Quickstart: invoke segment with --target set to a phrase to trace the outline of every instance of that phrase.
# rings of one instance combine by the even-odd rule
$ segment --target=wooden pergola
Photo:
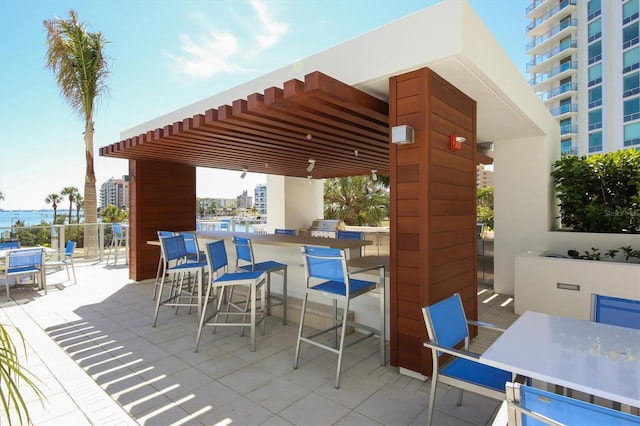
[[[313,72],[305,76],[304,82],[294,79],[284,83],[283,88],[271,87],[260,93],[252,93],[245,99],[237,99],[230,105],[224,105],[147,132],[100,149],[100,156],[142,160],[168,161],[192,166],[270,174],[305,178],[311,176],[316,179],[342,176],[365,175],[376,169],[378,173],[389,173],[388,103],[319,72]],[[315,160],[313,171],[308,173],[309,159]]]
[[[270,87],[227,105],[212,105],[201,112],[144,132],[100,149],[100,156],[129,159],[129,173],[132,177],[130,211],[131,233],[130,277],[137,281],[155,276],[158,253],[145,242],[154,238],[158,229],[193,229],[195,224],[195,166],[315,179],[370,174],[372,170],[390,176],[391,210],[390,299],[391,321],[391,364],[429,375],[431,368],[430,352],[421,347],[427,333],[418,309],[456,292],[461,293],[469,319],[477,317],[476,272],[475,177],[477,163],[491,162],[490,153],[483,145],[477,144],[476,101],[427,67],[388,78],[388,99],[383,100],[317,71],[307,74],[302,82],[296,79],[286,81],[282,88]],[[415,144],[395,145],[390,142],[390,128],[399,124],[408,125],[416,129]],[[449,144],[452,133],[467,139],[459,151],[452,151]],[[308,172],[311,159],[315,164]]]

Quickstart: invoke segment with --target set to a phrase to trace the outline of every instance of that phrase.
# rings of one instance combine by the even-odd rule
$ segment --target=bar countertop
[[[344,239],[286,235],[278,234],[264,234],[243,232],[212,230],[196,231],[196,235],[198,239],[209,240],[231,240],[233,236],[237,236],[251,239],[254,244],[272,245],[279,246],[294,246],[298,247],[306,245],[324,246],[332,248],[345,249],[361,248],[361,247],[373,244],[373,241],[367,240]]]

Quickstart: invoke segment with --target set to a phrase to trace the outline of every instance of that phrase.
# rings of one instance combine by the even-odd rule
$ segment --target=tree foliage
[[[128,213],[127,211],[116,206],[112,204],[110,204],[101,211],[100,216],[103,222],[113,223],[116,222],[122,222],[126,221],[128,217]]]
[[[79,193],[78,188],[71,186],[63,188],[63,189],[60,194],[64,196],[66,196],[69,201],[69,206],[68,223],[71,224],[71,222],[73,215],[72,216],[73,205],[76,199],[80,194]]]
[[[494,188],[491,186],[487,187],[477,189],[477,222],[484,223],[487,228],[492,229],[494,228]]]
[[[54,212],[54,216],[53,223],[56,224],[57,222],[57,211],[58,205],[62,200],[61,194],[53,193],[48,195],[45,198],[45,202],[48,204],[52,204],[52,208]]]
[[[389,192],[381,182],[375,181],[368,175],[326,179],[324,186],[324,218],[329,219],[340,219],[347,225],[362,225],[379,226],[382,220],[388,217],[389,211]]]
[[[103,51],[107,41],[100,32],[88,32],[75,10],[69,10],[69,19],[57,18],[43,21],[47,36],[46,40],[47,46],[46,67],[52,71],[63,97],[71,107],[84,121],[84,138],[86,163],[84,192],[85,212],[85,223],[97,223],[97,196],[94,166],[94,112],[96,101],[108,93],[107,78],[109,74],[109,62]],[[95,248],[97,243],[97,228],[93,226],[85,226],[85,240],[88,247]]]
[[[627,232],[635,233],[640,232],[640,151],[627,149],[615,152],[585,156],[566,156],[555,162],[551,174],[554,180],[560,211],[561,224],[576,231],[620,233]]]

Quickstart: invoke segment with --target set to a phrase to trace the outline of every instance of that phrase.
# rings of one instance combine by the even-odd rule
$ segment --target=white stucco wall
[[[273,233],[275,228],[304,229],[308,228],[314,219],[323,218],[323,197],[324,181],[316,179],[308,180],[309,179],[271,175],[267,175],[267,232]]]

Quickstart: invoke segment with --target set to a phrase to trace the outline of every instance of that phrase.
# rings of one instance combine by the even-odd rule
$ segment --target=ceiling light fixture
[[[247,168],[243,168],[241,173],[240,178],[243,179],[245,178],[248,171],[248,169]]]
[[[371,176],[373,181],[377,181],[377,170],[373,169],[371,171]]]
[[[306,170],[307,170],[308,173],[312,172],[315,166],[315,159],[309,159],[308,162],[309,164]]]

